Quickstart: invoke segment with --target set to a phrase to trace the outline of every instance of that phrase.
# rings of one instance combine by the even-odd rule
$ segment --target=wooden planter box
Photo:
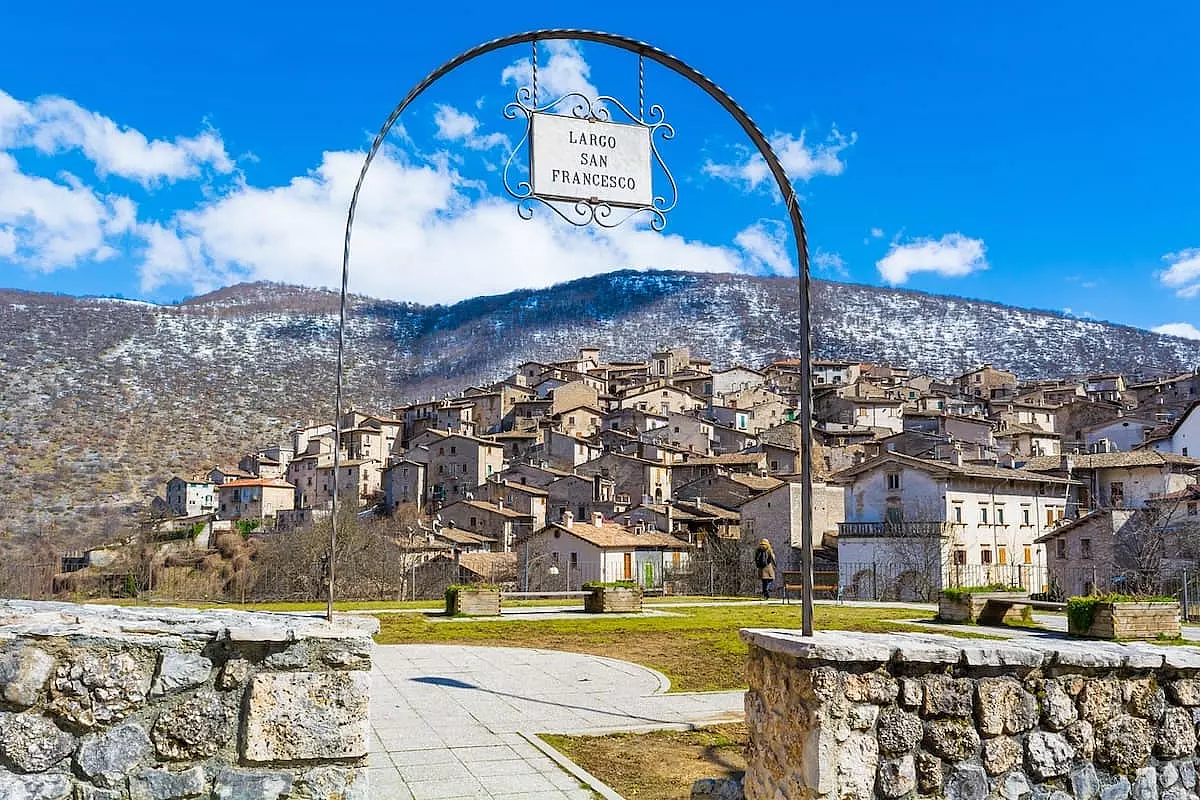
[[[1002,622],[1019,622],[1028,612],[1028,606],[1018,605],[1023,601],[1028,601],[1028,596],[1024,591],[1006,592],[983,592],[947,597],[944,592],[939,594],[938,620],[943,622],[996,624]]]
[[[1091,623],[1085,630],[1080,630],[1073,620],[1069,620],[1069,631],[1070,635],[1112,639],[1152,639],[1161,636],[1177,638],[1181,635],[1179,604],[1174,602],[1099,602],[1094,605]]]
[[[500,616],[500,590],[459,590],[454,596],[452,607],[447,609],[448,613],[455,615],[478,616]]]
[[[620,613],[640,612],[642,608],[643,593],[640,587],[598,587],[589,589],[590,594],[585,599],[585,613]]]

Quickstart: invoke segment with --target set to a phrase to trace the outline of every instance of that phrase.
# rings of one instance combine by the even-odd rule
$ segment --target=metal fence
[[[1043,592],[1048,585],[1046,569],[1040,565],[1026,564],[964,565],[949,564],[909,565],[890,563],[860,563],[844,562],[838,565],[838,585],[840,598],[851,600],[933,602],[942,588],[1000,585],[1030,592]]]

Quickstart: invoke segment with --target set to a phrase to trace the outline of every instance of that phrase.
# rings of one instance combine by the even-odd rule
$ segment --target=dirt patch
[[[619,734],[597,737],[543,735],[543,739],[626,798],[642,800],[688,800],[693,781],[703,778],[739,777],[744,773],[746,765],[744,754],[749,737],[745,724],[727,724],[691,731],[664,731],[642,734]]]

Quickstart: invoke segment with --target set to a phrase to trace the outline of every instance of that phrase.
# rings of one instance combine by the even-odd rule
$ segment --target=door
[[[633,580],[633,554],[628,552],[623,554],[623,580]]]
[[[643,586],[649,588],[654,586],[654,571],[652,562],[646,561],[648,562],[644,562],[644,577]]]

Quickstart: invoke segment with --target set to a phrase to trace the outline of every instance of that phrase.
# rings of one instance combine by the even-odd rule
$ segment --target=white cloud
[[[812,263],[817,273],[838,278],[849,278],[849,272],[844,260],[838,253],[830,252],[817,249],[812,258]]]
[[[438,105],[435,113],[436,137],[444,141],[459,142],[472,150],[487,150],[500,146],[512,149],[508,137],[498,131],[483,136],[479,132],[479,121],[476,117],[447,105]]]
[[[856,142],[857,134],[852,131],[847,137],[834,126],[825,140],[814,145],[807,144],[807,131],[801,131],[799,136],[777,132],[770,137],[769,141],[788,177],[794,181],[806,182],[819,175],[837,176],[843,173],[845,168],[841,153]],[[702,169],[706,174],[741,186],[747,190],[755,190],[770,178],[770,173],[765,160],[756,151],[752,154],[748,148],[741,147],[743,157],[738,163],[724,164],[708,159]]]
[[[60,173],[57,180],[24,174],[11,154],[0,152],[0,240],[0,255],[29,269],[44,272],[74,266],[83,260],[103,261],[116,255],[114,240],[132,229],[136,216],[136,206],[126,197],[98,194],[70,173]]]
[[[192,137],[177,136],[173,140],[149,139],[137,130],[119,125],[109,118],[83,108],[71,100],[52,96],[41,97],[32,102],[21,102],[0,90],[0,148],[10,149],[33,147],[48,156],[78,149],[93,163],[99,177],[115,175],[133,180],[146,186],[199,176],[205,168],[225,175],[233,170],[233,163],[226,153],[223,141],[215,131],[205,130]]]
[[[552,40],[544,43],[543,47],[548,53],[548,57],[544,62],[540,57],[537,72],[539,105],[572,92],[577,92],[593,100],[601,93],[590,81],[590,66],[584,59],[580,50],[573,42]],[[523,58],[503,69],[500,82],[520,87],[531,87],[533,74],[530,58]]]
[[[874,227],[870,229],[870,236],[873,238],[883,238],[885,234],[882,228]]]
[[[1157,275],[1163,286],[1174,289],[1177,296],[1188,299],[1196,297],[1200,292],[1200,248],[1191,248],[1163,255],[1163,261],[1168,264],[1168,268]]]
[[[735,242],[744,252],[752,265],[758,267],[754,271],[779,276],[793,275],[797,272],[794,263],[788,251],[788,237],[785,227],[781,222],[772,220],[761,220],[739,232],[735,238]]]
[[[507,292],[519,287],[540,286],[620,268],[685,268],[703,271],[735,272],[746,269],[749,256],[733,248],[712,246],[626,224],[619,229],[575,228],[559,221],[550,210],[538,207],[533,220],[520,220],[510,200],[478,195],[477,186],[454,170],[445,158],[433,166],[410,164],[397,151],[384,150],[376,160],[360,198],[353,237],[350,278],[353,290],[377,297],[426,302],[452,302],[469,296]],[[327,152],[316,169],[282,186],[267,188],[241,186],[195,209],[178,215],[169,227],[139,229],[148,242],[141,278],[146,292],[169,283],[200,291],[237,280],[268,280],[332,287],[339,283],[345,211],[363,158],[359,152]]]
[[[959,277],[987,269],[986,248],[982,240],[966,237],[959,233],[952,233],[935,240],[930,238],[913,240],[905,243],[894,242],[889,251],[876,265],[883,280],[893,286],[905,283],[911,275],[921,272],[932,272],[945,277]]]
[[[1161,325],[1152,329],[1153,332],[1160,334],[1192,339],[1200,340],[1200,330],[1194,324],[1183,322],[1176,322]]]

